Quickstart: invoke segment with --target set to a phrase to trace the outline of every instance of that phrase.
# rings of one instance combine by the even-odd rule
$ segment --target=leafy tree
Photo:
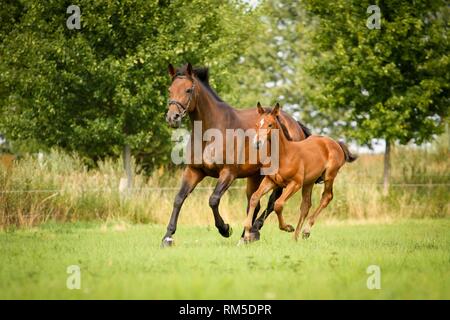
[[[319,81],[306,93],[309,99],[323,112],[329,110],[339,113],[339,121],[333,124],[343,128],[345,133],[361,143],[370,144],[374,137],[386,140],[385,165],[385,190],[387,191],[390,163],[389,159],[390,147],[394,141],[404,144],[413,141],[419,144],[430,139],[436,134],[441,132],[449,109],[449,89],[450,77],[448,31],[449,10],[446,1],[427,0],[415,1],[376,1],[381,11],[380,29],[369,29],[366,24],[369,15],[366,10],[372,3],[368,1],[336,1],[306,0],[308,12],[318,18],[318,23],[311,36],[313,47],[305,69]]]
[[[66,22],[70,15],[65,12],[72,1],[23,1],[7,1],[0,11],[0,102],[0,131],[10,140],[35,140],[47,147],[57,146],[69,151],[75,150],[87,158],[94,160],[108,156],[118,156],[125,145],[129,145],[135,154],[146,158],[150,167],[168,162],[170,134],[164,119],[168,85],[167,66],[169,62],[179,64],[189,61],[196,64],[213,66],[216,75],[214,84],[225,91],[229,89],[235,63],[252,32],[251,12],[244,5],[234,1],[200,0],[149,1],[141,0],[110,1],[106,0],[95,1],[81,0],[76,3],[81,8],[81,29],[68,30]]]
[[[339,134],[335,132],[330,132],[329,127],[339,115],[329,110],[322,112],[305,96],[305,88],[315,84],[316,80],[305,70],[304,65],[306,60],[313,50],[312,46],[311,35],[317,23],[315,18],[307,14],[305,7],[300,0],[265,0],[257,7],[258,23],[259,32],[255,35],[256,39],[253,46],[249,48],[239,63],[243,71],[239,73],[250,75],[239,80],[241,91],[247,93],[240,97],[239,104],[244,106],[249,105],[254,105],[254,101],[261,101],[265,104],[273,105],[276,101],[282,103],[285,109],[308,126],[314,128],[314,132],[322,132],[328,134]]]
[[[271,82],[277,84],[268,90],[268,99],[281,101],[300,111],[300,118],[317,128],[329,128],[325,132],[334,135],[344,135],[363,144],[371,145],[374,138],[386,140],[385,165],[385,183],[387,191],[390,164],[389,157],[391,145],[396,141],[402,144],[412,141],[418,144],[428,140],[442,131],[442,125],[448,117],[449,103],[449,66],[448,23],[449,11],[446,1],[421,0],[412,2],[399,0],[391,1],[357,1],[339,0],[330,2],[325,0],[287,1],[266,0],[261,6],[262,23],[267,30],[261,35],[260,46],[251,51],[249,59],[255,61],[254,65],[260,65],[264,76],[259,76],[263,83]],[[375,2],[381,10],[381,29],[369,29],[366,24],[370,15],[366,9]],[[260,84],[250,84],[256,87]]]

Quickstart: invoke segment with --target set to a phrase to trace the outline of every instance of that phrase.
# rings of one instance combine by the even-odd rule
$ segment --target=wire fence
[[[131,188],[127,188],[123,190],[119,190],[116,188],[110,187],[112,188],[88,188],[78,190],[84,192],[100,192],[123,191],[177,191],[181,188],[177,187],[153,187]],[[450,183],[392,183],[388,186],[393,187],[425,187],[429,188],[438,187],[450,187]],[[0,194],[17,193],[62,193],[67,190],[61,189],[30,189],[28,190],[0,190]],[[346,185],[369,186],[383,186],[383,183],[346,183]],[[211,191],[215,189],[215,186],[199,186],[193,190],[198,190]],[[227,189],[230,190],[244,190],[247,188],[244,186],[232,186]]]

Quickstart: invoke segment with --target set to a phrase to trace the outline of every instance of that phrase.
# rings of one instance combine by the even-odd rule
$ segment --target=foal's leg
[[[282,187],[277,187],[272,193],[270,196],[266,210],[259,216],[253,224],[252,231],[252,232],[256,232],[261,229],[264,224],[265,221],[270,214],[274,209],[274,204],[277,199],[281,196],[283,189]]]
[[[186,198],[194,189],[199,182],[204,178],[204,174],[200,171],[191,167],[187,166],[183,173],[182,182],[181,187],[174,201],[173,208],[170,220],[167,229],[165,236],[163,238],[161,245],[162,247],[171,246],[173,243],[172,235],[175,233],[177,224],[178,217],[182,206]]]
[[[246,194],[247,198],[247,207],[246,211],[247,215],[249,214],[250,204],[250,199],[252,195],[258,188],[261,182],[264,177],[259,175],[258,175],[251,177],[247,178]],[[253,224],[258,213],[260,209],[260,203],[259,201],[257,205],[255,208],[255,213],[253,217],[252,224]],[[259,234],[258,229],[256,229],[252,228],[252,233],[254,233],[254,236],[255,240],[259,240]],[[241,239],[243,239],[245,234],[245,229],[244,229],[241,236]]]
[[[244,239],[245,241],[249,241],[253,240],[251,231],[253,220],[255,214],[255,210],[262,196],[272,190],[276,185],[269,177],[265,177],[261,183],[258,188],[251,197],[250,202],[249,212],[245,220],[244,225],[245,232]]]
[[[314,224],[316,219],[319,214],[329,203],[333,198],[333,187],[334,177],[324,181],[325,182],[324,191],[323,191],[319,207],[317,208],[313,214],[308,220],[308,222],[302,233],[303,233],[303,238],[305,239],[309,237],[310,235],[311,229]]]
[[[293,226],[289,225],[285,223],[284,218],[282,214],[284,203],[294,194],[301,188],[301,184],[299,184],[294,181],[292,181],[285,187],[281,195],[275,202],[274,206],[274,210],[276,213],[278,218],[279,224],[279,228],[282,230],[289,232],[293,232],[294,230]]]
[[[300,210],[300,215],[299,219],[294,235],[294,239],[297,240],[301,229],[306,218],[311,207],[311,202],[312,190],[314,186],[314,184],[311,184],[303,186],[302,195],[302,200]]]
[[[225,224],[219,212],[219,206],[220,200],[223,195],[235,179],[235,177],[230,171],[225,169],[221,171],[215,188],[212,194],[209,199],[209,204],[213,212],[214,217],[215,221],[215,225],[219,232],[223,237],[230,237],[232,233],[232,230],[229,224]]]

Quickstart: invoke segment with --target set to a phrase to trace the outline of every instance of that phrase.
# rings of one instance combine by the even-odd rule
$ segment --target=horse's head
[[[169,88],[169,94],[168,111],[165,119],[172,128],[176,128],[180,127],[182,118],[188,113],[193,111],[195,107],[195,92],[196,81],[194,78],[192,65],[189,63],[182,68],[176,70],[170,63],[168,67],[169,75],[171,76],[172,82]]]
[[[280,129],[279,124],[277,118],[280,112],[281,107],[278,102],[271,111],[266,112],[266,110],[262,107],[259,101],[257,105],[257,109],[259,116],[256,125],[256,134],[253,142],[256,149],[259,149],[266,141],[270,141],[271,133],[272,129]]]

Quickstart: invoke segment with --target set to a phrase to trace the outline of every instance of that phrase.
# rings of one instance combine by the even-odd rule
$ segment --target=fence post
[[[119,187],[119,191],[122,192],[126,190],[127,190],[128,193],[131,189],[132,187],[132,179],[131,156],[131,150],[130,145],[126,144],[123,149],[123,160],[124,170],[126,175],[126,179],[121,179]]]

